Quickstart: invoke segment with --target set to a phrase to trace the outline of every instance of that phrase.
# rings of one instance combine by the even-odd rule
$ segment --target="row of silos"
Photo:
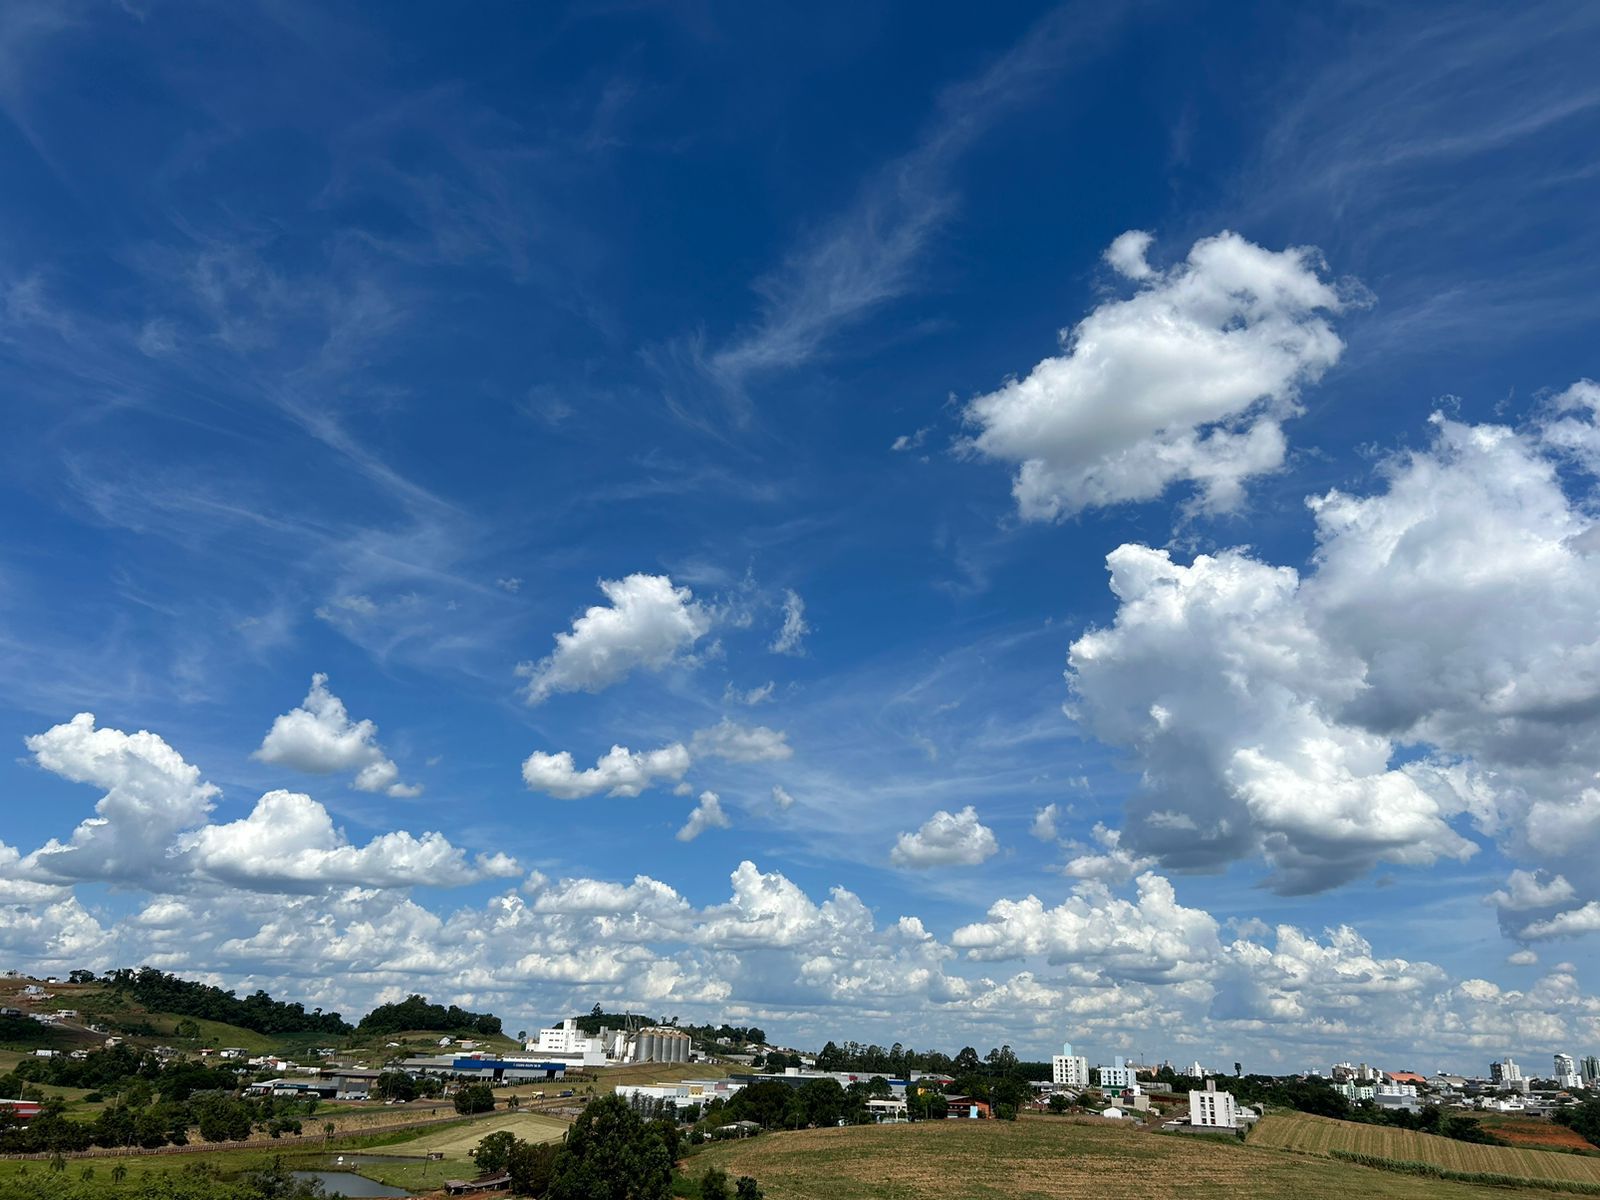
[[[688,1034],[680,1030],[667,1027],[648,1027],[640,1030],[635,1036],[633,1062],[687,1063],[690,1057],[691,1040]]]

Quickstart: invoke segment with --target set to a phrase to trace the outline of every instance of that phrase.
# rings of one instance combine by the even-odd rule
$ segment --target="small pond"
[[[410,1197],[410,1192],[371,1180],[351,1172],[323,1170],[313,1171],[294,1171],[289,1173],[296,1179],[319,1181],[330,1195],[337,1193],[350,1198],[389,1198]]]

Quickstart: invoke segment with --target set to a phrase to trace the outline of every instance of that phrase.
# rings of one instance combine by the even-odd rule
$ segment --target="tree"
[[[454,1103],[457,1113],[468,1115],[494,1110],[495,1100],[491,1086],[487,1083],[472,1083],[460,1088],[455,1094]]]
[[[1058,1093],[1050,1096],[1048,1103],[1048,1107],[1050,1112],[1058,1114],[1064,1113],[1070,1108],[1070,1103],[1067,1097],[1063,1094]]]
[[[613,1095],[590,1102],[568,1132],[565,1146],[557,1158],[548,1200],[666,1200],[670,1193],[672,1160],[658,1131],[647,1126],[621,1099]]]
[[[734,1200],[734,1195],[726,1171],[716,1167],[708,1167],[701,1178],[699,1188],[701,1200]]]
[[[754,1177],[742,1176],[737,1180],[736,1189],[736,1200],[764,1200],[764,1194]]]
[[[500,1131],[488,1135],[480,1140],[472,1156],[480,1172],[484,1174],[497,1175],[507,1170],[513,1153],[519,1140],[514,1134],[508,1131]]]
[[[511,1188],[516,1195],[543,1196],[549,1189],[558,1152],[556,1144],[531,1144],[518,1140],[511,1154],[507,1168],[511,1178]]]

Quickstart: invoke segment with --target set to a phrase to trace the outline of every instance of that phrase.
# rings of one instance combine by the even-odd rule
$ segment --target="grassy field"
[[[363,1175],[394,1186],[417,1192],[438,1188],[448,1179],[470,1178],[477,1172],[468,1153],[486,1136],[502,1130],[509,1131],[525,1141],[535,1143],[557,1141],[563,1136],[568,1126],[566,1121],[529,1113],[504,1113],[465,1125],[434,1131],[385,1149],[383,1155],[415,1157],[417,1161],[343,1164],[343,1169],[353,1169]],[[443,1153],[442,1161],[429,1162],[424,1159],[428,1153]],[[338,1168],[342,1165],[329,1160],[323,1164]]]
[[[1250,1145],[1263,1148],[1278,1148],[1323,1155],[1339,1150],[1398,1160],[1428,1163],[1451,1171],[1488,1173],[1534,1180],[1555,1180],[1600,1185],[1600,1158],[1551,1153],[1535,1149],[1475,1145],[1432,1135],[1298,1114],[1269,1116],[1260,1122],[1250,1136]]]
[[[966,1121],[824,1129],[774,1134],[712,1146],[690,1158],[686,1173],[695,1179],[709,1166],[756,1177],[770,1200],[1100,1200],[1108,1194],[1132,1200],[1247,1196],[1254,1200],[1304,1200],[1308,1197],[1359,1195],[1365,1200],[1504,1200],[1505,1190],[1401,1175],[1217,1139],[1153,1133],[1040,1118],[1011,1122]],[[1530,1188],[1527,1197],[1554,1195]]]
[[[1550,1121],[1507,1114],[1487,1113],[1476,1117],[1479,1125],[1499,1139],[1515,1146],[1588,1152],[1600,1152],[1597,1148],[1572,1129]]]

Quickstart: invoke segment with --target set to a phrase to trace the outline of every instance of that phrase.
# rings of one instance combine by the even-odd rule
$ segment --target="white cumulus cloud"
[[[342,885],[367,887],[456,886],[487,878],[518,875],[517,863],[503,855],[480,856],[476,864],[437,831],[417,837],[403,830],[380,835],[364,846],[353,846],[334,825],[327,809],[307,795],[279,790],[263,794],[248,817],[231,823],[205,826],[181,840],[194,870],[220,882],[246,887],[322,889]]]
[[[939,866],[979,864],[998,852],[998,843],[992,830],[981,824],[973,806],[967,806],[955,813],[939,810],[916,831],[901,833],[890,855],[891,862],[898,866],[920,869]]]
[[[525,694],[530,703],[540,703],[556,692],[598,692],[619,682],[635,670],[659,671],[680,660],[712,626],[711,613],[694,599],[689,587],[675,587],[668,576],[634,574],[620,580],[601,580],[599,585],[609,604],[592,606],[572,623],[571,631],[556,633],[554,652],[536,664],[521,664],[518,672],[529,680]]]
[[[130,735],[115,729],[97,728],[93,714],[80,713],[71,720],[25,740],[39,766],[64,778],[106,789],[91,818],[82,822],[65,844],[53,839],[23,861],[24,871],[49,879],[144,880],[169,870],[176,834],[205,820],[219,789],[201,779],[200,771],[157,735],[144,730]]]
[[[385,793],[394,797],[412,797],[421,793],[421,786],[401,782],[399,769],[377,742],[378,727],[370,720],[352,721],[342,700],[327,688],[328,675],[319,673],[313,675],[309,692],[299,707],[277,717],[254,755],[258,760],[314,774],[330,774],[355,770],[354,786],[360,790]]]
[[[637,753],[616,744],[590,768],[578,771],[572,754],[566,750],[556,753],[534,752],[522,764],[522,776],[527,786],[560,799],[577,799],[604,793],[614,796],[636,796],[659,781],[681,779],[691,765],[691,754],[682,744],[674,743],[659,749]]]
[[[1118,238],[1105,256],[1113,267],[1139,287],[1130,298],[1104,303],[1062,336],[1063,353],[967,405],[966,420],[978,429],[969,446],[987,458],[1017,464],[1013,493],[1023,518],[1052,520],[1092,507],[1155,499],[1177,482],[1194,483],[1200,508],[1223,512],[1240,504],[1246,479],[1280,468],[1287,448],[1281,424],[1299,413],[1298,392],[1336,362],[1344,348],[1327,317],[1346,307],[1338,289],[1320,276],[1317,253],[1304,247],[1272,252],[1229,232],[1196,242],[1185,261],[1163,272],[1147,263],[1150,235],[1133,231]]]
[[[709,828],[731,828],[731,822],[722,808],[719,796],[714,792],[708,790],[701,793],[697,805],[692,811],[687,821],[678,831],[676,835],[677,840],[685,842],[693,841]]]

